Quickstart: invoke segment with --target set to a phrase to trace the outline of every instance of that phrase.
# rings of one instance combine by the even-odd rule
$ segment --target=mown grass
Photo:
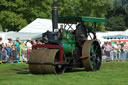
[[[103,62],[101,67],[100,71],[95,72],[77,71],[71,72],[67,72],[61,75],[50,74],[44,75],[35,75],[30,73],[28,67],[28,65],[24,63],[6,64],[0,64],[0,85],[128,85],[128,62]]]

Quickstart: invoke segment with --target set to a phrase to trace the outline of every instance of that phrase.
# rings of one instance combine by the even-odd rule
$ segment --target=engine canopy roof
[[[77,16],[64,16],[62,17],[58,17],[58,23],[69,23],[76,24],[78,22],[92,22],[101,23],[105,23],[106,21],[106,19],[105,18],[101,18],[91,17]]]

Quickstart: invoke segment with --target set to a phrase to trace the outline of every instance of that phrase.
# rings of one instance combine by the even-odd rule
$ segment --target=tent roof
[[[0,38],[1,36],[3,41],[5,37],[7,33],[8,32],[0,32]]]
[[[48,31],[46,30],[52,31],[52,21],[49,19],[44,19],[38,18],[32,22],[28,25],[19,31],[19,32],[23,32],[36,33],[42,33]]]
[[[128,29],[126,30],[121,33],[118,34],[120,35],[128,35]]]
[[[42,40],[42,34],[38,34],[38,35],[32,37],[31,40]]]
[[[126,35],[116,35],[110,36],[111,35],[107,36],[104,36],[104,39],[128,39],[128,36]]]
[[[28,25],[19,31],[19,32],[23,32],[36,33],[43,33],[49,30],[50,31],[52,31],[52,20],[48,19],[37,18],[37,19],[32,22]],[[76,25],[74,24],[72,25],[73,29],[76,29]],[[60,27],[60,25],[65,23],[59,23],[58,26],[59,29]],[[67,25],[65,29],[68,29],[69,28]]]
[[[102,37],[105,39],[128,39],[128,30],[124,30],[126,31],[118,31],[114,33],[110,33],[109,31],[110,35],[106,35]],[[113,30],[113,32],[114,32],[114,31]]]
[[[38,35],[42,33],[32,33],[18,32],[8,32],[5,36],[4,40],[8,40],[6,39],[11,38],[12,40],[16,40],[17,37],[21,38],[20,39],[20,40],[25,41],[32,38],[33,37]]]

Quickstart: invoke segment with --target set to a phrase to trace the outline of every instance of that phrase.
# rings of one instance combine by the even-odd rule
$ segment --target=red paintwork
[[[61,61],[57,61],[59,62],[55,62],[55,64],[69,64],[67,62]]]
[[[42,44],[38,45],[34,45],[33,44],[32,49],[43,48],[55,48],[59,49],[59,61],[63,61],[63,46],[58,45],[46,44]]]

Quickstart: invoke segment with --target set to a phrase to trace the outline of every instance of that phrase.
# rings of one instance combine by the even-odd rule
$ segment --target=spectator
[[[117,52],[117,57],[118,61],[120,61],[121,49],[120,41],[117,45],[117,49],[118,47]]]
[[[33,39],[32,44],[32,45],[36,45],[37,44],[35,39],[34,41]]]
[[[40,40],[37,40],[37,44],[42,44]]]
[[[10,60],[11,54],[11,52],[12,40],[11,38],[8,38],[8,42],[6,44],[7,53]]]
[[[24,62],[25,54],[25,43],[23,41],[21,44],[21,53],[22,59]]]
[[[1,44],[2,48],[2,56],[3,60],[5,60],[6,63],[8,61],[8,57],[6,48],[4,44],[4,43]]]
[[[14,42],[13,45],[11,47],[11,56],[12,58],[10,59],[15,60],[17,59],[16,56],[16,47],[14,46],[16,46]]]
[[[125,44],[127,45],[127,49],[126,60],[128,60],[128,42]]]
[[[2,38],[0,35],[0,45],[3,43]]]
[[[117,52],[118,48],[117,43],[116,41],[114,45],[113,43],[112,50],[113,48],[113,54],[111,56],[111,60],[114,60],[119,61],[118,57],[117,56]]]
[[[101,50],[102,48],[102,53],[105,57],[106,56],[104,52],[104,49],[105,41],[103,45],[102,43]]]
[[[16,45],[15,43],[16,47],[16,57],[18,61],[16,62],[20,62],[20,54],[21,56],[20,52],[20,48],[21,42],[20,44],[20,40],[17,36],[16,41]]]
[[[11,44],[10,46],[7,42],[6,48],[7,50],[7,54],[10,60],[11,54]]]
[[[27,48],[27,56],[29,56],[29,55],[32,50],[32,44],[30,38],[26,44]]]
[[[0,61],[4,60],[3,59],[2,52],[2,45],[0,45]]]
[[[111,47],[109,42],[106,42],[104,46],[104,51],[106,56],[109,57],[110,57],[110,53]]]
[[[126,60],[127,49],[126,42],[123,42],[121,45],[121,59],[122,61]]]
[[[10,37],[9,39],[9,44],[12,45],[13,45],[13,41]]]

